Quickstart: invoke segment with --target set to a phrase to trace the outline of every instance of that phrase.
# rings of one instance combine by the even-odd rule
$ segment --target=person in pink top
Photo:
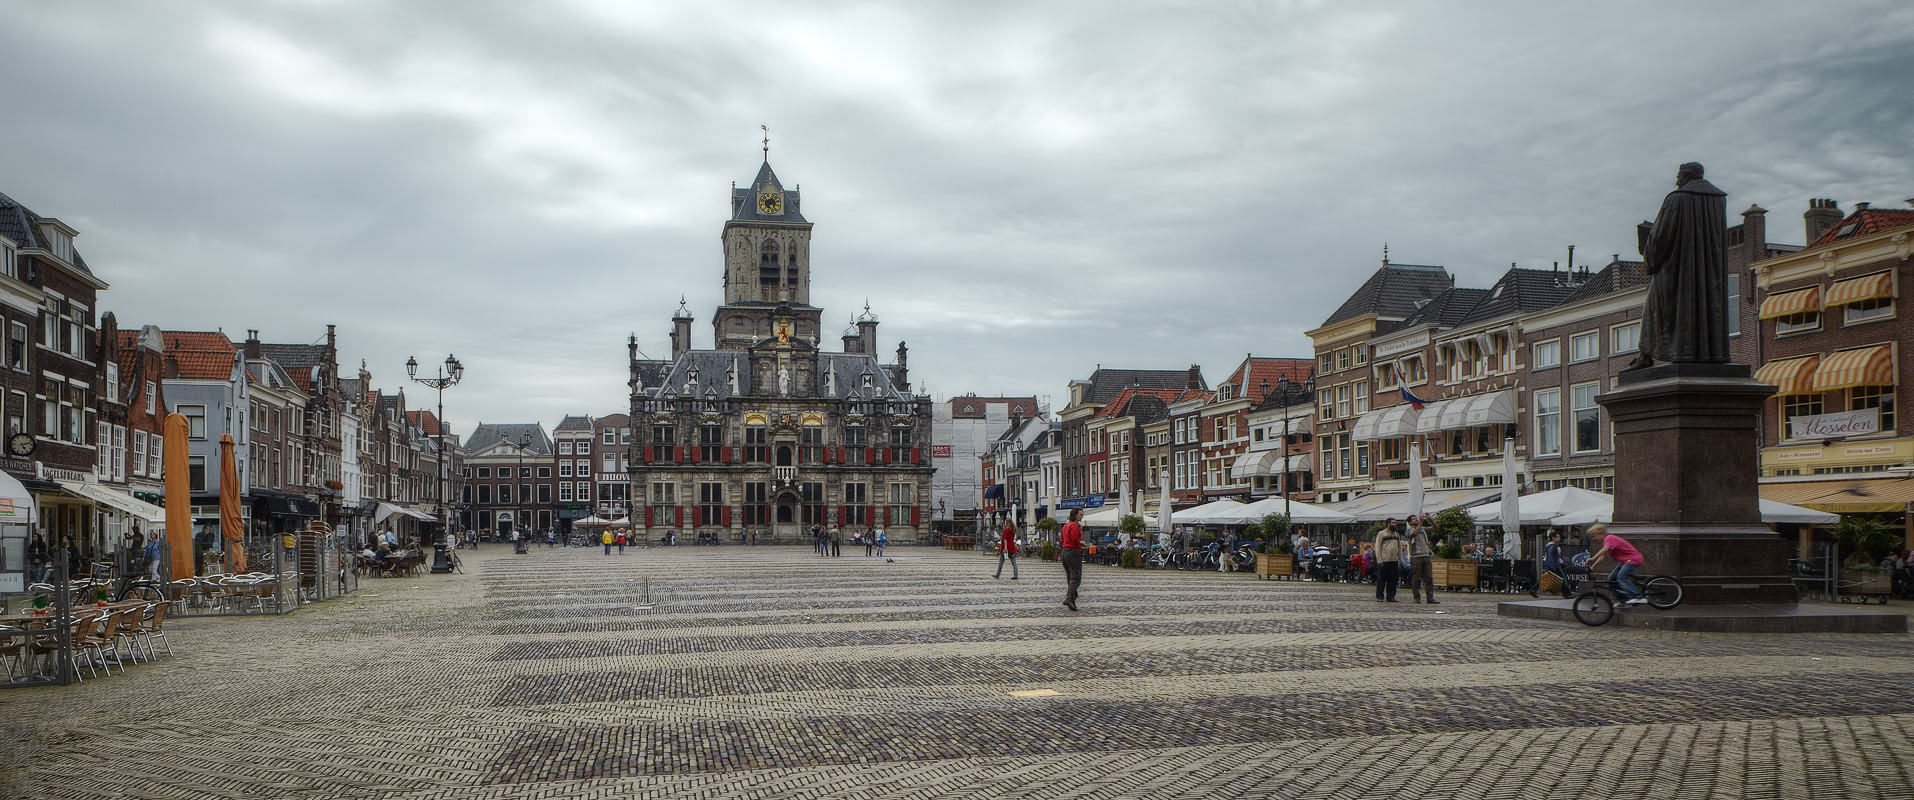
[[[1646,562],[1641,553],[1622,537],[1608,533],[1605,525],[1597,524],[1590,527],[1588,531],[1589,539],[1601,536],[1601,547],[1588,561],[1588,566],[1592,569],[1606,556],[1613,555],[1617,565],[1609,574],[1609,580],[1617,585],[1619,593],[1627,598],[1626,602],[1631,605],[1639,605],[1648,602],[1632,579],[1632,574]]]

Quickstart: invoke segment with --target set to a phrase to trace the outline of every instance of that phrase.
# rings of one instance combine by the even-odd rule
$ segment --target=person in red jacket
[[[1013,571],[1012,580],[1018,580],[1018,573],[1017,558],[1019,551],[1017,544],[1017,530],[1014,522],[1007,522],[1005,527],[1001,533],[999,565],[992,579],[1000,579],[1003,566],[1007,558]]]
[[[1060,559],[1066,574],[1067,589],[1063,605],[1073,611],[1077,611],[1076,601],[1081,580],[1083,555],[1082,534],[1080,523],[1081,509],[1072,509],[1068,520],[1060,531]]]

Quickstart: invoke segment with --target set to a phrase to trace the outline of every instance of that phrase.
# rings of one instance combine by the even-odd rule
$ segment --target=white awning
[[[1463,427],[1474,428],[1497,424],[1514,424],[1516,420],[1516,406],[1515,391],[1510,389],[1472,396],[1468,398],[1464,412]]]
[[[436,521],[435,517],[404,506],[390,503],[380,502],[377,507],[373,521],[376,525],[393,516],[403,516],[425,521]]]
[[[1412,405],[1405,403],[1366,413],[1360,417],[1352,430],[1352,439],[1359,441],[1371,441],[1416,435],[1419,417],[1427,416],[1430,409],[1417,409]]]
[[[158,524],[164,521],[164,508],[138,499],[128,493],[100,485],[74,481],[56,480],[63,490],[80,498],[90,500],[150,524]]]
[[[1264,477],[1278,475],[1286,472],[1309,471],[1310,455],[1300,455],[1283,458],[1278,450],[1246,453],[1235,460],[1231,469],[1231,478],[1236,481],[1244,481],[1257,477]]]
[[[1330,510],[1352,515],[1358,522],[1373,522],[1390,518],[1403,519],[1413,512],[1432,513],[1454,506],[1465,506],[1499,496],[1500,488],[1471,488],[1467,489],[1431,489],[1426,491],[1421,508],[1411,509],[1406,492],[1376,492],[1329,506]]]
[[[36,521],[35,504],[32,496],[20,481],[4,471],[0,471],[0,524],[30,524]]]
[[[1438,400],[1426,404],[1417,421],[1414,434],[1428,434],[1444,429],[1441,424],[1444,416],[1449,413],[1449,409],[1458,402],[1453,400]]]

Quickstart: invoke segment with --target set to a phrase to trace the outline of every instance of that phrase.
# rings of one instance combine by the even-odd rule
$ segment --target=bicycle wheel
[[[147,601],[165,601],[164,595],[155,585],[142,583],[130,586],[121,592],[117,599],[123,601],[128,599]]]
[[[1683,596],[1683,588],[1677,579],[1669,576],[1657,576],[1646,581],[1641,588],[1649,604],[1655,608],[1664,610],[1674,608],[1680,604]]]
[[[1601,626],[1610,621],[1614,615],[1614,600],[1606,593],[1595,591],[1585,591],[1575,597],[1572,603],[1572,612],[1578,621],[1589,626]]]

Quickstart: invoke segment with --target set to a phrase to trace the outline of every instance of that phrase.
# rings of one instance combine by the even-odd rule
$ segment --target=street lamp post
[[[439,541],[435,546],[433,573],[448,573],[452,571],[449,552],[444,545],[444,537],[450,531],[446,492],[446,464],[448,456],[445,446],[445,421],[443,409],[443,390],[462,381],[463,366],[454,355],[449,354],[437,368],[437,375],[433,378],[417,378],[418,364],[415,358],[409,357],[405,365],[409,379],[435,389],[437,405],[438,496],[437,509],[441,525]]]
[[[530,434],[526,432],[521,434],[517,452],[518,467],[514,482],[516,493],[515,513],[518,518],[516,524],[520,530],[518,538],[518,553],[527,553],[532,529],[526,523],[526,519],[531,516],[526,505],[529,494],[529,486],[526,482],[527,476],[522,460],[529,446]]]

